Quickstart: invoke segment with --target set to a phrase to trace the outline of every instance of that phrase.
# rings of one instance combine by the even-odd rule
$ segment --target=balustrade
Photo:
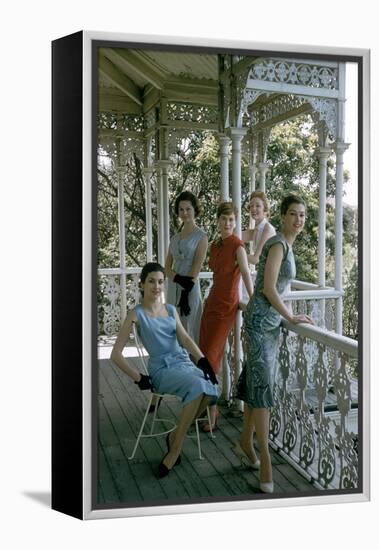
[[[283,320],[274,395],[275,405],[271,414],[270,435],[272,445],[284,455],[290,463],[300,471],[319,488],[340,489],[357,487],[358,479],[358,397],[356,380],[358,345],[355,341],[310,325],[292,325]]]

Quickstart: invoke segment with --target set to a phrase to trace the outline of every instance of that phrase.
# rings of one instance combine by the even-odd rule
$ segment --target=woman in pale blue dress
[[[168,435],[166,440],[168,450],[158,468],[158,477],[165,477],[172,468],[181,463],[180,454],[185,436],[192,422],[203,413],[208,405],[215,404],[217,400],[217,383],[210,364],[198,347],[189,336],[182,325],[176,309],[170,304],[163,304],[162,297],[165,279],[163,266],[152,262],[145,265],[141,273],[141,291],[143,296],[142,303],[130,310],[118,336],[110,358],[143,390],[152,388],[158,392],[176,395],[182,400],[183,410],[176,429]],[[133,323],[135,323],[142,342],[149,354],[148,367],[149,375],[141,374],[122,354],[123,348],[129,339]],[[192,362],[188,354],[189,352],[198,365]]]
[[[253,295],[248,304],[244,317],[244,325],[246,337],[246,360],[237,387],[237,397],[245,402],[243,427],[240,441],[235,444],[235,452],[254,469],[260,468],[260,487],[262,492],[271,493],[274,489],[272,478],[271,460],[269,450],[269,429],[270,409],[273,405],[273,390],[277,351],[281,319],[283,317],[292,323],[313,323],[312,319],[306,315],[293,315],[284,303],[282,297],[290,281],[295,277],[296,271],[292,247],[297,235],[303,230],[305,219],[305,205],[303,200],[293,194],[283,198],[281,206],[282,224],[282,231],[266,241],[261,254]],[[253,435],[255,429],[260,451],[260,464],[257,458],[253,445]]]
[[[202,302],[200,286],[198,276],[205,258],[208,242],[206,232],[196,225],[195,220],[200,212],[200,204],[198,199],[192,192],[184,191],[176,198],[174,210],[183,223],[180,232],[174,235],[171,240],[165,264],[165,271],[168,279],[167,302],[177,307],[183,326],[192,339],[198,344],[199,340],[199,331],[202,312]]]

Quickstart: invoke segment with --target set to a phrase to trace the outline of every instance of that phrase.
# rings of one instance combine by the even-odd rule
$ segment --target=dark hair
[[[221,215],[227,215],[234,214],[237,219],[238,213],[238,208],[231,202],[223,202],[221,203],[220,203],[217,209],[217,219],[219,219]]]
[[[147,262],[142,269],[140,276],[140,283],[144,283],[147,277],[150,273],[157,272],[162,272],[165,277],[165,273],[164,269],[161,264],[160,264],[156,262]]]
[[[189,201],[194,209],[196,218],[199,214],[200,214],[201,210],[200,202],[197,196],[192,193],[193,192],[187,191],[183,191],[176,197],[174,206],[174,210],[176,215],[179,215],[179,203],[182,201]]]
[[[300,204],[304,206],[306,209],[306,204],[304,200],[299,196],[294,194],[289,194],[283,198],[281,203],[280,210],[281,215],[285,215],[287,212],[291,204]]]

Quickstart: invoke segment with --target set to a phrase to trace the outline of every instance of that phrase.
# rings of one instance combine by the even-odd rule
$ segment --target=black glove
[[[142,374],[141,373],[141,377],[139,381],[135,381],[135,384],[137,384],[140,390],[145,390],[152,389],[153,386],[152,385],[151,381],[150,376]]]
[[[189,292],[191,291],[194,285],[194,282],[192,277],[187,276],[183,276],[179,274],[176,274],[173,280],[176,283],[180,285],[184,289]]]
[[[191,310],[188,299],[189,293],[187,290],[183,289],[181,292],[181,296],[179,301],[177,305],[178,305],[180,311],[180,315],[183,316],[187,316],[190,314]]]
[[[197,363],[197,366],[202,370],[204,374],[204,378],[211,381],[214,385],[218,384],[218,382],[215,374],[207,358],[205,357],[201,357]]]

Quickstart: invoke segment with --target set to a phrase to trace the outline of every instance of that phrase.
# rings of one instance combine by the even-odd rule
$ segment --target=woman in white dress
[[[249,203],[250,216],[254,223],[254,227],[242,231],[242,240],[247,243],[251,243],[252,253],[248,254],[248,261],[252,266],[251,271],[251,275],[253,286],[254,286],[256,275],[255,267],[258,263],[261,252],[266,241],[271,237],[276,234],[275,228],[269,223],[268,219],[270,210],[270,206],[267,198],[264,192],[260,191],[255,191],[251,193]]]
[[[198,345],[200,324],[202,312],[202,300],[198,276],[204,261],[207,250],[208,240],[205,231],[197,226],[195,221],[200,212],[200,204],[198,199],[191,191],[184,191],[177,196],[174,209],[176,214],[183,223],[180,231],[171,238],[165,265],[165,272],[168,278],[167,301],[177,307],[181,322],[189,335]]]

